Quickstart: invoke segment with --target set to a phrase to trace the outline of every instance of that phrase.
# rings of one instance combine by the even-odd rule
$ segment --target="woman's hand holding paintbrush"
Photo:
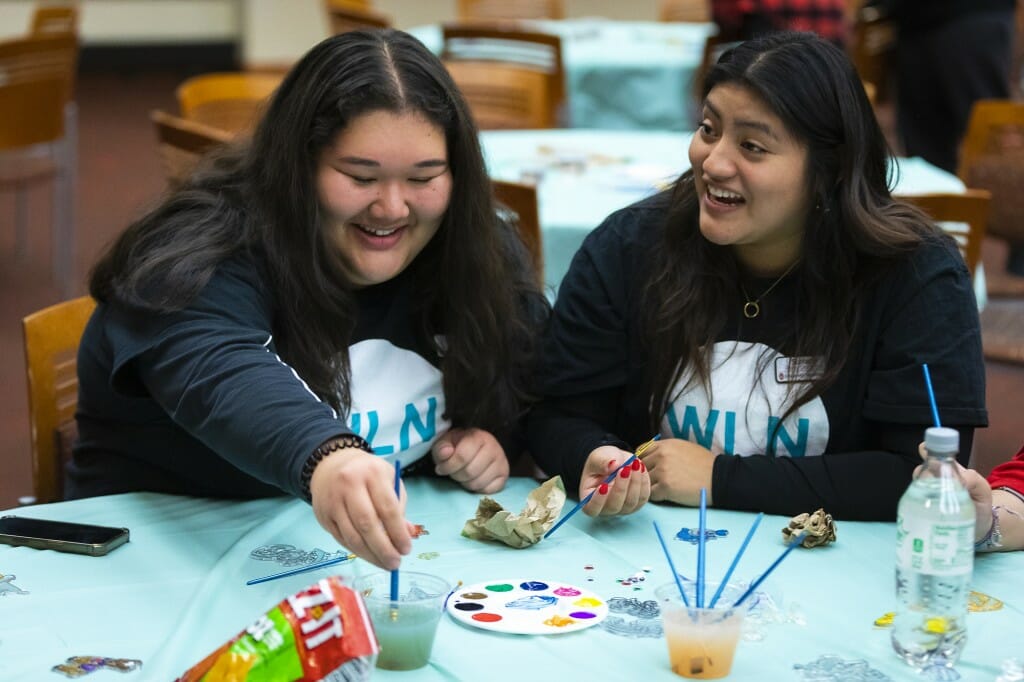
[[[592,451],[587,460],[582,476],[579,494],[582,500],[592,493],[592,497],[583,508],[584,513],[590,516],[629,514],[641,508],[650,498],[651,482],[647,469],[642,460],[645,452],[654,441],[649,441],[637,448],[636,456],[613,446],[603,446]],[[607,480],[610,474],[625,461],[633,457],[631,462],[620,470],[612,481]]]
[[[315,467],[310,485],[313,510],[319,522],[341,545],[365,560],[385,570],[393,570],[399,568],[401,557],[411,551],[413,525],[405,519],[406,500],[404,486],[399,486],[400,494],[396,498],[393,465],[383,458],[355,449],[343,449],[326,457]]]

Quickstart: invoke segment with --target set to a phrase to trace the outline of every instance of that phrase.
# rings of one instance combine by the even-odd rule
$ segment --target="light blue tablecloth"
[[[249,558],[253,550],[276,542],[333,552],[339,547],[317,524],[307,504],[282,498],[248,502],[217,501],[151,494],[131,494],[10,510],[3,513],[130,527],[131,542],[103,558],[0,546],[0,574],[17,576],[13,583],[29,594],[0,594],[0,678],[6,682],[60,679],[49,668],[76,654],[142,659],[143,669],[135,673],[96,672],[88,680],[171,680],[247,626],[273,605],[327,574],[328,569],[249,587],[245,580],[280,571],[281,566]],[[578,514],[549,539],[523,551],[461,537],[463,522],[473,516],[480,498],[447,481],[409,479],[407,483],[409,520],[424,525],[430,534],[418,538],[402,569],[431,572],[465,584],[501,579],[548,579],[578,585],[605,597],[654,598],[654,587],[672,579],[650,524],[656,519],[666,534],[697,526],[697,510],[651,504],[629,517],[597,520]],[[828,547],[793,552],[763,587],[777,604],[777,619],[750,631],[754,638],[741,640],[730,680],[796,680],[795,664],[806,664],[825,654],[864,660],[896,681],[921,679],[892,653],[888,630],[874,627],[872,622],[893,608],[894,524],[838,522],[838,542]],[[413,673],[376,672],[379,679],[430,680],[673,680],[663,639],[619,637],[598,626],[577,632],[550,636],[501,635],[465,626],[443,617],[429,666]],[[972,587],[1006,603],[999,611],[968,615],[969,640],[958,668],[965,680],[993,681],[1004,658],[1022,655],[1021,634],[1024,630],[1024,553],[978,556]],[[712,510],[708,514],[708,528],[729,530],[729,536],[708,543],[708,580],[722,576],[752,522],[753,514]],[[783,549],[780,532],[788,519],[766,516],[733,578],[747,581],[759,575]],[[515,478],[496,499],[511,511],[519,512],[534,481]],[[679,572],[694,576],[697,550],[690,543],[669,541]],[[376,569],[359,559],[337,571],[347,578]],[[623,586],[621,579],[644,574],[646,581]]]
[[[701,61],[706,37],[717,29],[710,23],[623,22],[597,18],[522,22],[531,29],[558,35],[562,38],[570,123],[575,128],[682,130],[691,128],[695,109],[692,86],[694,74]],[[436,24],[413,28],[409,30],[436,54],[441,49],[441,28]]]
[[[483,131],[481,137],[489,172],[496,179],[536,183],[545,262],[545,280],[552,297],[568,269],[572,259],[586,235],[612,212],[652,194],[689,168],[688,148],[692,133],[560,129],[531,131]],[[897,159],[896,193],[962,192],[966,188],[959,178],[918,158]],[[980,305],[984,305],[984,276],[979,266],[975,289]]]

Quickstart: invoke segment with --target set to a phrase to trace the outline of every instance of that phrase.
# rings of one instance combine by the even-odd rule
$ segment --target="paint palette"
[[[608,616],[608,606],[605,599],[585,589],[555,581],[512,579],[488,581],[461,587],[454,591],[448,600],[446,609],[454,619],[470,626],[503,633],[547,635],[578,631],[600,623]]]

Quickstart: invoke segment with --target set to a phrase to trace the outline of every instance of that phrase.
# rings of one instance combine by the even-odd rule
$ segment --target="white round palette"
[[[608,607],[605,599],[588,590],[557,581],[514,579],[502,579],[483,582],[457,588],[448,599],[446,609],[455,620],[477,628],[503,633],[545,635],[573,632],[596,625],[608,616]]]

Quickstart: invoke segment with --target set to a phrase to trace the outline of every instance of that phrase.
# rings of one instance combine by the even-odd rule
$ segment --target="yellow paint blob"
[[[583,607],[597,607],[602,605],[602,602],[600,600],[590,597],[583,597],[573,602],[573,605]]]
[[[542,622],[545,625],[556,627],[562,627],[575,623],[574,619],[570,618],[562,617],[557,614]]]

